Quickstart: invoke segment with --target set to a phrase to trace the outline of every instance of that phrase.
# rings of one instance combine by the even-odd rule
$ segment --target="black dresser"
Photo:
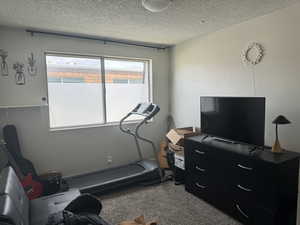
[[[185,162],[186,174],[185,187],[187,191],[206,201],[212,205],[238,220],[244,224],[259,225],[296,225],[296,219],[298,187],[299,154],[294,152],[287,151],[282,154],[272,154],[269,149],[252,151],[252,146],[222,142],[212,137],[196,136],[185,139]]]

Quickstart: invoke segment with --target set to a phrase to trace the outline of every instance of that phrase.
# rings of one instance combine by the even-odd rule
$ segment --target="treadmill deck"
[[[94,172],[77,176],[66,178],[67,183],[68,183],[70,188],[74,188],[78,189],[82,192],[100,192],[106,189],[110,189],[110,187],[118,186],[122,186],[122,183],[133,183],[139,180],[145,179],[149,173],[156,173],[155,167],[143,167],[142,164],[146,162],[146,163],[150,163],[147,161],[142,161],[142,163],[140,162],[127,165],[119,167],[107,169],[102,171]]]

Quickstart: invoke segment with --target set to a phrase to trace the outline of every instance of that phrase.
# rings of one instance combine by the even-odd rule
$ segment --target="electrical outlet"
[[[112,163],[112,156],[107,156],[107,163],[110,164]]]

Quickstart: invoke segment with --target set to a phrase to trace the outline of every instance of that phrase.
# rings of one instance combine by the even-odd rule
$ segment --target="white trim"
[[[47,107],[48,105],[49,104],[46,104],[42,105],[21,105],[5,106],[0,106],[0,109],[8,109],[23,108],[34,108],[43,107]]]
[[[66,131],[71,130],[89,129],[91,128],[108,127],[119,126],[119,122],[110,122],[108,123],[98,124],[82,125],[74,126],[62,127],[50,128],[49,131],[52,132]],[[134,121],[130,121],[124,122],[124,124],[131,125],[137,124],[142,120],[132,120]],[[147,122],[148,124],[154,122],[154,120],[152,119]]]
[[[56,56],[58,54],[64,56],[64,55],[66,56],[83,57],[99,58],[101,57],[108,58],[112,58],[123,59],[130,60],[135,61],[133,60],[144,61],[149,61],[153,59],[149,58],[145,58],[133,57],[117,56],[111,55],[99,54],[88,54],[78,53],[70,52],[70,53],[58,51],[44,50],[43,51],[45,55],[47,55],[45,54]]]

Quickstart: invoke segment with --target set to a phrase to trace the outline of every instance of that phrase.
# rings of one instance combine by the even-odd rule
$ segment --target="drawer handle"
[[[195,152],[202,155],[206,153],[197,149],[195,149]]]
[[[236,206],[236,207],[239,212],[245,217],[248,219],[249,217],[240,207],[237,203]]]
[[[240,168],[251,171],[252,169],[253,171],[253,168],[247,167],[240,164],[236,165]]]
[[[200,188],[203,189],[204,189],[208,186],[201,185],[197,182],[196,181],[195,185]]]
[[[246,188],[240,185],[237,185],[238,188],[244,191],[251,192],[252,192],[252,189]]]
[[[207,170],[202,168],[201,168],[198,166],[194,167],[199,171],[204,172]]]

